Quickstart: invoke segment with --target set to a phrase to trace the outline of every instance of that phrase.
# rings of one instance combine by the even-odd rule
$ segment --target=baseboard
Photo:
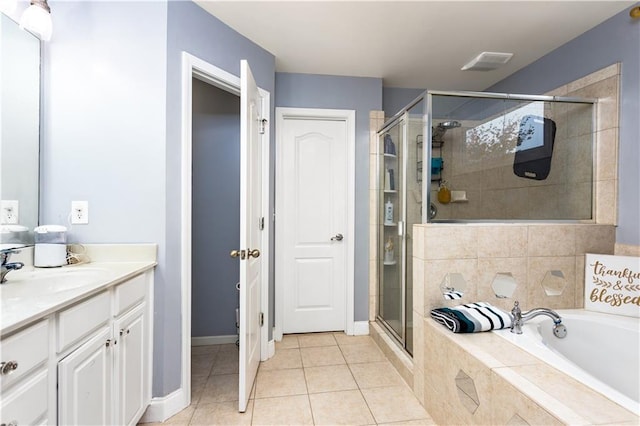
[[[174,415],[186,408],[188,404],[185,400],[185,396],[182,387],[166,396],[153,398],[139,422],[140,423],[150,423],[163,422]]]
[[[355,321],[353,331],[354,331],[354,335],[369,335],[369,322],[367,321]]]
[[[222,336],[209,336],[195,337],[191,337],[191,346],[199,346],[214,345],[234,343],[238,340],[238,335],[224,335]]]

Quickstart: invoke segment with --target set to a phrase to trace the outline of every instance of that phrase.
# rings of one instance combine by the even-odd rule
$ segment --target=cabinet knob
[[[110,347],[112,341],[110,340],[112,339],[107,339],[105,346],[108,347]]]
[[[8,423],[1,423],[0,426],[18,426],[18,422],[15,420],[12,421]]]
[[[9,374],[14,371],[18,368],[18,362],[16,361],[10,361],[6,362],[1,362],[0,365],[0,375],[5,375]]]
[[[120,336],[124,336],[123,335],[125,331],[124,329],[120,329],[119,334]]]
[[[130,329],[127,329],[126,333],[127,335],[130,334]]]

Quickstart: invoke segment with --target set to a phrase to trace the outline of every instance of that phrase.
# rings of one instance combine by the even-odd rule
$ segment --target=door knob
[[[247,253],[248,257],[252,257],[257,258],[260,256],[260,252],[259,249],[252,249],[254,250],[249,249]]]
[[[333,237],[331,237],[331,241],[341,241],[343,240],[343,236],[342,234],[338,234]]]
[[[246,257],[246,251],[244,250],[233,250],[230,252],[230,256],[234,258],[240,257],[241,260],[244,260]]]

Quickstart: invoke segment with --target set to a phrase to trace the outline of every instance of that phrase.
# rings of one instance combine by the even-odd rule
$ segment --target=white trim
[[[209,336],[191,337],[191,347],[200,346],[215,345],[235,343],[238,339],[238,335],[223,335],[219,336]]]
[[[276,219],[284,209],[283,198],[277,195],[283,192],[282,169],[282,144],[280,131],[283,127],[284,120],[297,118],[327,120],[336,120],[345,121],[347,129],[347,235],[352,237],[346,239],[347,250],[346,259],[345,331],[349,335],[354,335],[354,295],[355,229],[355,110],[322,109],[304,108],[291,108],[277,107],[276,112],[276,150],[277,154],[276,167]],[[275,304],[275,328],[273,336],[275,340],[281,340],[283,327],[282,321],[284,305],[284,298],[283,291],[278,290],[283,280],[282,276],[285,259],[280,255],[275,262],[275,291],[276,295]],[[275,234],[275,253],[283,253],[283,242],[279,237],[280,233]]]
[[[181,384],[178,390],[165,398],[172,397],[171,403],[163,414],[169,414],[165,419],[178,412],[190,404],[191,394],[191,296],[192,285],[191,268],[192,253],[191,249],[192,239],[192,130],[192,81],[193,77],[236,95],[240,95],[240,81],[238,77],[192,55],[182,51],[181,88],[181,226],[181,266],[181,349]],[[267,180],[266,191],[263,195],[263,211],[268,212],[269,200],[268,183],[270,174],[268,157],[270,142],[269,132],[264,132],[264,146],[267,157],[263,170],[263,181]],[[261,309],[267,319],[269,317],[268,294],[269,262],[263,262],[263,276],[261,292],[263,293]],[[265,231],[262,238],[262,252],[267,260],[269,257],[268,214],[265,214]],[[258,88],[264,100],[266,117],[269,118],[270,92]],[[261,356],[267,352],[263,352],[262,348],[268,346],[268,338],[267,327],[263,327],[261,337]],[[174,403],[174,398],[179,400],[179,403]],[[155,398],[159,401],[164,398]]]
[[[269,236],[271,228],[271,216],[269,207],[270,203],[270,131],[271,127],[270,104],[270,93],[259,88],[258,89],[263,101],[262,108],[262,118],[267,120],[264,131],[264,137],[267,141],[263,145],[263,150],[262,157],[263,161],[262,168],[263,172],[262,181],[263,206],[262,209],[264,220],[264,227],[262,231],[262,238],[261,245],[263,257],[261,274],[263,282],[261,290],[261,306],[265,319],[265,323],[261,328],[261,360],[264,361],[272,357],[275,353],[268,350],[269,335],[269,285],[270,271],[269,267],[270,255],[270,243]]]
[[[183,403],[185,396],[182,389],[179,389],[166,396],[162,397],[153,397],[145,412],[139,421],[139,423],[150,423],[163,422],[175,414],[184,409]]]
[[[268,342],[268,352],[269,358],[273,357],[275,354],[275,340],[273,339]]]
[[[369,335],[369,322],[367,321],[355,321],[354,324],[354,330],[353,334],[356,335]]]

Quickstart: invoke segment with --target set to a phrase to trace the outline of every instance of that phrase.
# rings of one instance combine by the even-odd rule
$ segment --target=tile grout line
[[[338,345],[339,348],[342,355],[345,360],[348,369],[354,381],[355,382],[359,392],[373,420],[375,425],[379,424],[372,411],[370,406],[363,393],[359,383],[358,382],[355,377],[351,368],[351,363],[348,362],[340,345]]]

